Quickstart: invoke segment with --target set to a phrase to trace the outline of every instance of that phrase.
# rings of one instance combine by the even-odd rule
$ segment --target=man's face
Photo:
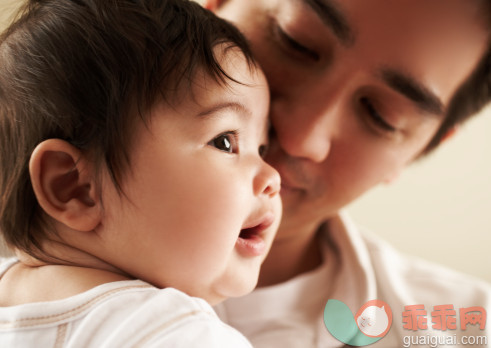
[[[268,159],[281,175],[284,215],[280,232],[308,226],[314,227],[369,189],[381,182],[390,181],[423,150],[440,125],[453,94],[471,72],[484,52],[486,37],[478,1],[458,0],[366,0],[230,0],[218,6],[215,13],[234,22],[249,38],[254,52],[264,70],[271,88],[271,120],[276,133]]]

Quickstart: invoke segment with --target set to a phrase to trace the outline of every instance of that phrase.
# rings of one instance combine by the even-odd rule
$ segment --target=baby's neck
[[[113,270],[85,265],[78,265],[58,264],[39,261],[21,252],[17,252],[20,261],[9,269],[0,279],[0,306],[11,306],[29,303],[60,300],[85,292],[99,285],[111,282],[132,279],[127,276]]]

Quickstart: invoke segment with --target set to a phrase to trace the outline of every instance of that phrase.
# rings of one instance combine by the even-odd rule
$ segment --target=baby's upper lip
[[[245,230],[254,230],[255,233],[259,233],[263,231],[272,225],[275,219],[275,215],[272,211],[268,211],[260,215],[252,218],[245,223],[241,230],[241,232]]]

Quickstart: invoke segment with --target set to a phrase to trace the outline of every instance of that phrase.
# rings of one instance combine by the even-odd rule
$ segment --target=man
[[[436,0],[432,1],[394,0],[206,0],[204,5],[237,25],[248,36],[255,54],[266,74],[271,88],[271,119],[274,130],[268,159],[281,174],[284,217],[270,255],[263,266],[257,290],[244,298],[228,301],[217,309],[222,317],[245,334],[256,347],[334,347],[343,345],[324,326],[324,307],[329,298],[344,302],[354,312],[369,300],[381,299],[392,308],[393,322],[390,332],[373,346],[397,347],[403,345],[405,336],[441,336],[486,335],[477,325],[465,325],[464,315],[460,323],[459,310],[474,307],[490,308],[491,290],[487,284],[477,284],[465,277],[423,262],[402,257],[376,238],[360,231],[340,210],[376,184],[393,180],[408,164],[432,150],[454,132],[455,126],[480,110],[490,100],[491,4],[485,0]],[[438,315],[439,305],[449,305],[447,316],[442,319]],[[417,316],[411,316],[411,305],[421,305]]]

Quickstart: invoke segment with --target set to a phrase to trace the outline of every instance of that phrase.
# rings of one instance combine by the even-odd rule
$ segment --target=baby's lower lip
[[[264,240],[260,235],[256,234],[252,234],[246,238],[238,237],[236,244],[236,248],[240,254],[246,257],[251,257],[260,256],[266,253],[266,244]]]

